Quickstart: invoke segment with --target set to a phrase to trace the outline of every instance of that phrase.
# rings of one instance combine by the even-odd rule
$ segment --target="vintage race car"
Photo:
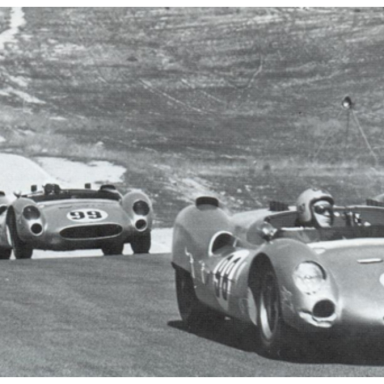
[[[278,353],[296,338],[300,338],[309,332],[315,335],[321,332],[339,334],[384,333],[384,207],[360,205],[335,208],[335,221],[333,227],[325,229],[304,228],[296,226],[297,208],[273,202],[272,207],[233,215],[221,208],[218,199],[211,197],[199,197],[195,204],[184,209],[177,216],[174,227],[172,251],[172,264],[175,270],[177,302],[182,319],[189,328],[208,321],[218,323],[225,317],[230,317],[249,324],[257,332],[264,352],[274,355]]]
[[[46,184],[41,191],[35,186],[31,186],[31,192],[26,194],[16,194],[16,199],[11,202],[5,194],[0,192],[0,259],[9,259],[12,248],[16,258],[21,259],[31,258],[34,249],[61,251],[66,250],[91,249],[101,249],[105,255],[122,254],[125,243],[130,243],[134,253],[148,253],[151,246],[151,230],[153,218],[153,212],[151,202],[147,195],[140,191],[131,191],[123,196],[113,185],[103,185],[98,190],[91,189],[90,184],[86,184],[84,189],[62,189],[56,184]]]

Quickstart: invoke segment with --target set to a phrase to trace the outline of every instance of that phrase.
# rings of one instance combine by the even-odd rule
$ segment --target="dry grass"
[[[189,178],[223,197],[230,208],[237,210],[263,205],[271,199],[293,202],[301,191],[311,185],[326,187],[340,200],[355,203],[382,192],[383,178],[381,151],[384,144],[382,90],[378,85],[382,78],[383,36],[375,33],[382,24],[382,17],[378,10],[321,9],[205,8],[122,8],[27,8],[26,23],[15,47],[7,49],[0,71],[0,78],[7,87],[22,91],[45,102],[41,105],[25,102],[15,95],[1,96],[0,115],[0,134],[8,140],[2,147],[31,156],[58,156],[78,160],[108,160],[127,167],[123,188],[134,186],[144,188],[152,197],[162,225],[171,224],[177,212],[185,205],[190,185],[183,180]],[[379,165],[372,168],[373,161],[356,126],[352,124],[345,141],[347,117],[339,103],[347,93],[356,101],[356,114],[379,159]],[[21,87],[16,80],[25,80],[27,86]]]

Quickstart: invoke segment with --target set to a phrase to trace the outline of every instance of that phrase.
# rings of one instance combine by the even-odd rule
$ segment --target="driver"
[[[297,225],[307,227],[324,228],[328,228],[332,227],[334,220],[334,210],[333,212],[334,199],[329,193],[319,189],[310,188],[306,190],[298,197],[296,205],[297,205],[298,216]]]

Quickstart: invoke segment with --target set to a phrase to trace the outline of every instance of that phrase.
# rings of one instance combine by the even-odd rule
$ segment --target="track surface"
[[[242,337],[238,325],[236,330],[231,321],[227,321],[221,329],[208,329],[193,333],[188,332],[180,322],[176,304],[172,271],[168,254],[60,259],[2,261],[0,269],[1,299],[0,304],[0,376],[7,376],[350,376],[384,376],[384,354],[378,339],[375,347],[358,345],[351,342],[332,342],[321,353],[314,347],[304,356],[273,360],[261,355],[257,343],[249,337]]]

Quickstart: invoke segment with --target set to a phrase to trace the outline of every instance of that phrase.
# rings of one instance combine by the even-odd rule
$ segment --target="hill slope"
[[[6,45],[1,61],[1,132],[12,151],[21,151],[32,157],[41,153],[79,159],[108,159],[128,167],[124,187],[132,185],[144,188],[153,198],[162,224],[169,225],[179,209],[199,193],[217,193],[232,209],[245,209],[263,204],[270,198],[292,202],[302,189],[311,184],[326,186],[340,199],[358,201],[382,191],[382,168],[371,169],[374,160],[361,133],[363,129],[380,162],[384,139],[381,127],[383,91],[382,73],[384,29],[382,9],[186,8],[25,8],[25,21],[15,43]],[[339,103],[348,94],[356,104],[347,126],[347,113]],[[20,135],[20,130],[29,131],[29,135]]]

